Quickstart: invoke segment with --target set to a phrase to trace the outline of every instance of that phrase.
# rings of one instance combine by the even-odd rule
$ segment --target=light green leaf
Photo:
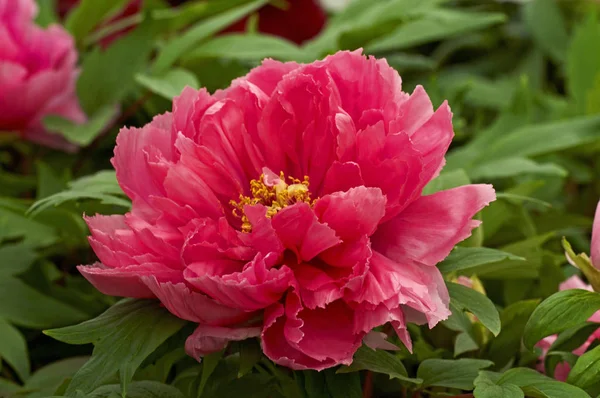
[[[598,383],[598,376],[600,373],[600,346],[598,346],[580,356],[575,365],[571,370],[568,376],[568,383],[572,384],[581,388],[588,388]]]
[[[595,84],[597,77],[600,73],[600,53],[597,49],[597,43],[600,42],[600,24],[595,13],[590,13],[584,22],[578,25],[575,30],[569,49],[566,67],[567,73],[567,88],[572,98],[574,98],[578,106],[580,113],[585,113],[588,99],[588,94]]]
[[[265,4],[267,0],[256,0],[232,9],[210,18],[201,21],[188,29],[186,32],[167,42],[159,53],[153,65],[152,69],[153,75],[158,75],[167,71],[178,59],[196,46],[200,42],[256,10]]]
[[[16,325],[38,329],[61,326],[80,322],[88,317],[88,315],[75,308],[53,298],[45,295],[32,288],[20,280],[13,277],[0,278],[0,317]]]
[[[375,350],[363,345],[358,350],[355,354],[352,364],[346,367],[342,367],[338,369],[337,373],[348,373],[363,370],[369,370],[373,372],[380,373],[388,375],[391,379],[395,378],[417,384],[421,384],[421,380],[417,379],[409,378],[406,370],[400,358],[388,352],[381,350]]]
[[[439,270],[445,274],[452,272],[465,270],[480,267],[486,264],[494,263],[505,260],[524,261],[525,258],[509,253],[494,249],[481,247],[468,248],[462,247],[455,247],[448,257],[440,263],[438,265]]]
[[[565,60],[567,51],[569,38],[566,29],[564,18],[560,8],[555,0],[536,0],[526,3],[524,7],[524,19],[533,36],[534,41],[544,51],[556,62],[561,63]]]
[[[244,61],[258,62],[265,58],[272,58],[284,61],[298,61],[300,62],[314,60],[315,56],[308,53],[294,43],[279,37],[261,34],[244,35],[240,34],[228,34],[228,35],[216,37],[196,47],[185,59],[190,60],[206,58],[219,58],[232,59]]]
[[[488,376],[488,372],[482,371],[474,381],[475,388],[473,393],[475,398],[524,398],[524,393],[519,387],[513,384],[509,384],[499,385]]]
[[[168,338],[184,326],[185,321],[173,316],[157,302],[153,300],[135,300],[127,299],[121,301],[96,318],[82,323],[78,325],[45,331],[46,334],[60,341],[72,344],[82,344],[93,343],[95,347],[91,358],[74,376],[67,390],[66,396],[74,396],[76,391],[80,390],[85,393],[90,393],[111,377],[118,371],[120,376],[121,389],[124,394],[134,373],[146,357],[150,354]]]
[[[108,17],[117,13],[124,7],[128,0],[105,0],[101,1],[95,0],[81,0],[69,14],[65,26],[79,42],[101,22]]]
[[[1,318],[0,319],[0,358],[8,363],[15,371],[21,380],[24,381],[29,377],[30,367],[27,344],[22,334],[14,327]]]
[[[180,95],[184,87],[188,86],[195,89],[199,89],[199,82],[194,74],[182,68],[175,68],[170,70],[164,75],[159,77],[155,77],[144,74],[137,74],[134,79],[142,86],[159,95],[171,101],[175,97]]]
[[[422,379],[424,387],[433,386],[469,390],[473,390],[473,383],[478,374],[479,370],[492,366],[493,362],[485,360],[473,359],[460,359],[456,360],[436,359],[427,359],[420,364],[417,373],[417,377]]]
[[[117,108],[109,105],[98,110],[83,124],[77,124],[67,119],[57,116],[46,116],[43,120],[43,124],[49,131],[58,133],[64,137],[69,141],[80,146],[87,146],[96,138],[107,129],[109,124],[115,117],[118,112]]]
[[[35,20],[36,24],[37,24],[43,27],[46,27],[51,24],[56,22],[58,19],[55,9],[56,9],[56,0],[37,0],[39,11],[37,16]]]
[[[429,182],[423,190],[423,195],[429,195],[440,191],[449,189],[461,186],[470,184],[471,182],[466,172],[462,169],[457,169],[447,172],[441,173],[438,177],[433,180]]]
[[[532,350],[535,344],[543,338],[566,330],[584,323],[593,314],[600,309],[600,294],[579,289],[572,289],[558,292],[544,300],[535,310],[532,314],[525,328],[523,340],[524,344],[527,348]]]
[[[459,310],[467,310],[477,317],[479,321],[495,335],[497,336],[501,329],[500,317],[496,308],[491,300],[484,295],[468,287],[454,283],[448,282],[447,285],[451,300]]]
[[[81,74],[77,82],[77,93],[84,111],[93,118],[95,123],[100,124],[98,113],[104,116],[109,112],[107,108],[114,108],[134,86],[134,76],[142,70],[146,64],[154,45],[154,38],[159,26],[154,22],[145,19],[135,30],[113,43],[104,51],[96,48],[84,59]]]
[[[378,52],[403,49],[410,47],[453,37],[465,33],[482,29],[504,22],[506,18],[505,14],[497,13],[469,12],[456,10],[444,9],[432,9],[420,19],[403,24],[396,30],[390,34],[371,42],[367,47],[367,52]]]
[[[540,164],[527,158],[511,157],[496,160],[480,164],[469,171],[469,176],[475,180],[488,180],[498,178],[505,178],[514,177],[525,174],[531,174],[563,177],[567,175],[567,171],[563,168],[555,164],[549,163]]]

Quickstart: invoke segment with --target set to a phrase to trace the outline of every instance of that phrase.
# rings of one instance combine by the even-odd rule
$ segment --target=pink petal
[[[185,344],[185,348],[188,355],[199,361],[202,356],[225,349],[230,341],[239,341],[260,336],[261,331],[261,327],[253,327],[231,328],[215,326],[199,325],[196,329],[193,334],[188,337]]]
[[[154,293],[142,282],[141,277],[146,276],[153,276],[162,282],[172,282],[176,283],[182,280],[181,273],[173,270],[161,264],[153,263],[126,266],[118,268],[109,268],[100,263],[96,263],[88,266],[78,266],[77,268],[82,275],[97,289],[106,295],[122,297],[147,298],[155,298]]]
[[[236,324],[247,320],[254,314],[222,305],[201,293],[192,290],[183,283],[159,282],[155,276],[146,276],[141,278],[142,281],[171,313],[180,318],[190,321],[206,325],[215,326],[222,326]]]
[[[281,63],[281,62],[270,59],[265,59],[260,66],[252,70],[245,78],[247,80],[261,89],[265,94],[270,95],[272,94],[278,84],[286,74],[298,68],[300,65],[294,62]],[[237,83],[234,80],[234,85]]]
[[[432,266],[445,258],[457,243],[467,238],[471,234],[471,230],[478,226],[481,222],[471,219],[475,214],[495,199],[495,193],[492,185],[468,185],[421,197],[393,219],[381,225],[372,239],[373,247],[378,251],[392,259],[402,262],[406,259],[414,260]]]
[[[356,239],[363,235],[369,236],[373,234],[385,213],[386,198],[378,188],[355,187],[345,192],[339,192],[324,196],[317,201],[314,208],[314,211],[320,222],[326,224],[335,231],[338,236],[344,241]]]
[[[304,203],[298,203],[287,207],[278,212],[272,219],[272,224],[280,239],[285,247],[291,250],[303,261],[309,261],[323,251],[341,242],[336,235],[335,231],[326,225],[318,221],[314,213],[308,204]]]
[[[367,346],[373,350],[377,350],[378,349],[396,351],[401,349],[395,345],[387,340],[387,335],[381,332],[371,331],[363,338],[363,343]]]
[[[592,264],[598,269],[600,269],[600,202],[599,202],[596,209],[593,226],[591,244],[591,248],[590,252]]]

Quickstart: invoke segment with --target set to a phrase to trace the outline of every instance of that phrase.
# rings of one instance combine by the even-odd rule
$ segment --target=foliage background
[[[561,384],[526,368],[535,367],[537,355],[521,344],[526,322],[540,301],[557,292],[559,283],[579,270],[566,264],[560,238],[566,236],[578,252],[588,252],[592,217],[600,192],[600,40],[599,3],[589,0],[494,1],[490,0],[358,0],[330,18],[324,32],[301,47],[283,39],[256,33],[256,17],[250,17],[247,34],[215,35],[226,26],[264,5],[266,0],[191,1],[174,8],[160,0],[146,0],[143,13],[124,23],[138,26],[102,52],[97,44],[101,38],[125,25],[93,28],[125,4],[125,0],[85,1],[63,21],[77,41],[82,71],[78,81],[78,97],[91,120],[79,127],[57,118],[47,118],[44,123],[84,149],[71,156],[22,142],[9,133],[0,136],[0,396],[44,397],[53,396],[133,397],[279,397],[444,396],[513,397],[532,396],[567,397],[599,396],[600,353],[592,343],[587,371]],[[265,58],[311,62],[337,50],[361,48],[368,54],[384,57],[402,75],[406,92],[421,83],[437,105],[447,98],[454,112],[455,140],[442,175],[428,187],[428,193],[472,182],[492,182],[498,193],[498,200],[480,214],[484,224],[440,266],[449,282],[459,275],[478,276],[489,299],[460,286],[450,285],[454,315],[436,329],[410,328],[415,344],[414,353],[360,350],[352,367],[318,372],[291,372],[268,363],[254,340],[233,345],[229,351],[209,356],[200,364],[185,356],[182,342],[190,328],[149,301],[123,301],[104,313],[117,300],[97,293],[75,270],[76,265],[94,262],[81,213],[124,213],[130,205],[118,186],[109,161],[120,126],[140,126],[166,110],[185,85],[212,90],[224,87]],[[574,364],[578,359],[570,352],[595,329],[580,313],[546,362],[550,370],[559,358]],[[597,309],[598,296],[591,293],[566,307],[562,300],[554,306],[564,314],[576,313],[582,301]],[[41,10],[37,22],[44,26],[57,20],[53,1],[37,0]],[[77,327],[45,331],[93,319]],[[463,308],[477,315],[477,320],[462,313]]]

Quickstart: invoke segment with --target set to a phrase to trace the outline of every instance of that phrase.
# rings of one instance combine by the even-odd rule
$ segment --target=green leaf
[[[184,33],[166,43],[158,55],[153,65],[152,69],[153,75],[159,75],[166,72],[179,58],[194,48],[200,42],[256,10],[265,4],[268,0],[256,0],[246,4],[232,9],[215,16],[202,21],[192,26]]]
[[[565,60],[567,51],[569,38],[567,32],[564,19],[561,11],[555,0],[535,0],[529,2],[523,7],[524,13],[524,19],[527,26],[532,33],[534,41],[544,51],[557,63],[561,63]]]
[[[218,352],[212,353],[204,356],[202,360],[202,373],[198,390],[197,395],[199,397],[201,397],[205,387],[211,375],[215,370],[225,351],[220,351]]]
[[[478,374],[479,370],[492,366],[493,362],[485,360],[473,359],[463,359],[456,360],[436,359],[428,359],[422,362],[417,371],[417,377],[423,380],[423,387],[433,386],[469,390],[473,390],[473,383]]]
[[[474,290],[459,284],[448,282],[447,285],[451,300],[459,310],[467,310],[477,317],[479,321],[495,335],[499,334],[501,327],[500,318],[497,310],[492,301],[484,295]]]
[[[524,393],[519,387],[513,384],[509,384],[499,385],[488,376],[488,372],[481,371],[474,382],[475,389],[473,394],[475,398],[524,398]]]
[[[16,325],[31,328],[40,329],[71,324],[82,321],[89,316],[77,309],[43,294],[34,289],[20,280],[13,277],[0,278],[0,317]]]
[[[0,249],[0,278],[17,275],[25,271],[33,264],[36,259],[37,255],[33,249],[29,245],[20,243],[1,246]]]
[[[29,208],[28,212],[33,216],[38,214],[49,208],[58,206],[66,202],[88,199],[98,200],[102,203],[123,207],[127,209],[131,207],[130,201],[124,198],[124,194],[117,181],[115,171],[100,171],[94,174],[80,178],[69,183],[67,190],[50,196],[36,202]]]
[[[362,370],[369,370],[373,372],[380,373],[388,375],[391,379],[395,378],[417,384],[421,384],[421,380],[417,379],[409,378],[406,370],[400,358],[388,352],[381,350],[374,350],[363,345],[357,351],[354,356],[353,362],[350,366],[338,368],[337,373],[345,373],[356,372]]]
[[[91,54],[87,56],[83,62],[81,74],[77,82],[77,93],[81,104],[87,115],[91,115],[95,122],[99,124],[99,114],[105,117],[108,108],[113,107],[123,99],[134,86],[134,76],[141,71],[146,64],[154,45],[154,37],[158,27],[153,21],[145,20],[134,30],[122,38],[112,43],[110,47],[103,51],[98,48],[94,49]]]
[[[240,366],[238,374],[238,377],[241,377],[246,374],[249,373],[260,360],[262,356],[262,351],[260,345],[256,339],[247,339],[240,342]]]
[[[51,24],[57,22],[58,18],[55,10],[56,6],[56,0],[37,0],[39,11],[37,16],[35,20],[36,24],[43,27],[46,27]]]
[[[75,326],[45,331],[46,334],[60,341],[72,344],[82,344],[93,343],[95,347],[91,358],[74,376],[67,390],[67,396],[73,396],[78,389],[85,393],[90,393],[111,377],[118,371],[120,376],[121,389],[124,394],[127,390],[127,386],[136,370],[144,360],[149,355],[168,338],[184,326],[185,321],[173,316],[157,302],[153,300],[135,300],[127,299],[119,302],[98,317]]]
[[[461,169],[458,169],[447,172],[441,173],[438,177],[431,181],[426,186],[423,191],[423,195],[429,195],[440,191],[449,189],[464,185],[467,185],[471,183],[469,177],[465,171]]]
[[[184,396],[180,390],[172,386],[153,381],[137,381],[130,384],[127,393],[127,398],[184,398]],[[111,394],[115,394],[120,397],[121,388],[118,384],[102,386],[96,389],[91,393],[86,395],[87,398],[103,398],[111,396]]]
[[[15,371],[21,380],[24,381],[29,377],[30,371],[30,367],[27,344],[23,336],[18,330],[1,318],[0,319],[0,358],[8,363]]]
[[[501,136],[486,147],[485,157],[480,160],[488,162],[494,159],[534,156],[567,149],[600,140],[597,133],[600,126],[600,116],[590,117],[571,118],[567,120],[521,127]]]
[[[585,323],[590,316],[600,309],[600,294],[579,289],[572,289],[558,292],[544,300],[533,312],[525,328],[524,332],[523,343],[528,349],[533,350],[534,345],[543,338],[566,330],[579,325]]]
[[[378,52],[403,49],[414,46],[449,38],[469,32],[479,30],[497,24],[504,22],[506,18],[505,14],[497,13],[469,12],[456,10],[444,9],[432,9],[420,19],[403,24],[397,29],[390,34],[371,42],[367,47],[367,52]]]
[[[121,9],[122,9],[128,0],[106,0],[102,1],[94,0],[81,0],[69,14],[66,23],[66,27],[76,39],[81,40],[101,22],[110,15],[115,15]]]
[[[331,397],[332,398],[362,398],[363,396],[361,385],[361,381],[359,373],[337,374],[331,370],[324,371],[327,388]]]
[[[534,389],[551,398],[589,398],[589,395],[578,387],[554,380],[532,369],[526,368],[513,368],[504,373],[496,383],[500,385],[513,384],[525,389]]]
[[[238,34],[230,34],[223,36],[219,36],[204,43],[195,48],[190,54],[186,56],[186,61],[207,58],[216,58],[233,59],[243,61],[258,62],[265,58],[272,58],[284,61],[311,61],[316,57],[311,54],[309,54],[294,43],[284,39],[274,36],[259,34],[246,35]]]
[[[578,25],[575,30],[569,49],[566,67],[567,75],[567,86],[570,96],[574,98],[581,113],[585,112],[588,99],[588,94],[595,84],[597,77],[600,73],[600,52],[597,52],[596,43],[600,42],[600,25],[595,14],[591,13],[584,22]]]
[[[497,337],[491,341],[489,348],[488,356],[498,367],[502,367],[508,363],[520,350],[522,342],[523,331],[530,316],[539,303],[539,300],[526,300],[516,302],[503,309],[500,315],[501,325],[501,330]]]
[[[453,272],[476,268],[486,264],[493,263],[504,260],[523,261],[526,259],[525,258],[509,253],[494,249],[479,247],[472,248],[456,247],[444,261],[438,264],[438,267],[441,272],[445,274]]]
[[[73,376],[89,359],[89,357],[74,357],[51,363],[37,370],[26,382],[23,388],[28,391],[32,391],[27,398],[44,398],[53,394],[65,380]]]
[[[183,89],[187,86],[195,89],[199,89],[199,82],[194,74],[182,68],[173,68],[164,75],[159,77],[155,77],[144,74],[137,74],[135,77],[136,82],[154,93],[159,95],[171,101],[175,97],[180,95]]]
[[[600,346],[598,346],[593,349],[581,355],[568,375],[568,383],[572,384],[581,388],[587,388],[592,386],[598,382],[598,376],[600,373]]]
[[[496,160],[478,165],[468,172],[470,177],[475,180],[486,180],[498,178],[505,178],[514,177],[525,174],[534,174],[538,175],[563,177],[567,175],[567,171],[563,168],[553,163],[548,163],[540,164],[527,158],[517,157],[510,157]]]
[[[43,120],[44,127],[50,131],[55,132],[61,135],[69,141],[80,146],[87,146],[96,138],[105,131],[109,124],[116,116],[118,109],[111,105],[103,107],[95,112],[84,124],[77,124],[67,119],[57,116],[46,116]]]

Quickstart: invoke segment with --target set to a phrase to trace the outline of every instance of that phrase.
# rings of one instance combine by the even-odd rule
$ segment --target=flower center
[[[287,177],[289,184],[285,182],[286,178],[282,170],[278,177],[271,172],[272,176],[266,177],[265,174],[261,174],[258,180],[250,180],[250,196],[245,196],[241,193],[238,201],[232,200],[229,202],[233,207],[232,213],[236,217],[241,219],[242,223],[242,232],[251,232],[252,227],[244,211],[244,206],[251,205],[261,204],[267,207],[266,217],[270,218],[286,207],[295,203],[304,202],[312,206],[315,200],[311,199],[311,195],[309,191],[309,177],[305,175],[302,181],[292,177]]]

